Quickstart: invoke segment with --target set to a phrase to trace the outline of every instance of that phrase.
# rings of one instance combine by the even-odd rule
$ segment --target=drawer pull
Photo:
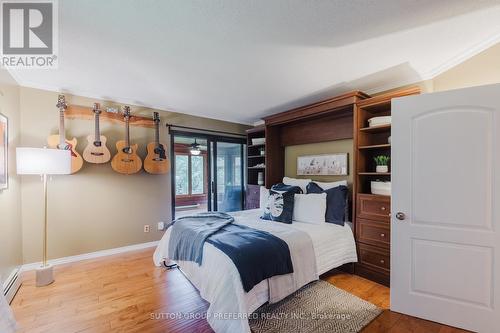
[[[386,263],[385,262],[385,260],[381,259],[380,262],[382,264]]]
[[[383,205],[381,208],[382,211],[385,211],[386,209]]]
[[[380,234],[381,237],[385,237],[385,234],[383,233]]]

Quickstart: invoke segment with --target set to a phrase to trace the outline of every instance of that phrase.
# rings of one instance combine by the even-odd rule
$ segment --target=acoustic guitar
[[[100,103],[94,103],[93,109],[95,124],[95,131],[94,135],[89,135],[87,138],[88,143],[86,147],[83,152],[83,156],[84,160],[90,163],[99,164],[107,163],[111,158],[111,154],[109,150],[106,145],[107,139],[106,137],[100,134],[100,122],[99,117],[102,111],[100,109]]]
[[[71,174],[75,173],[81,169],[83,165],[83,160],[80,154],[76,150],[77,143],[77,139],[67,140],[65,137],[65,123],[64,114],[67,108],[67,106],[64,95],[59,95],[58,98],[57,108],[59,109],[60,118],[59,127],[59,135],[50,135],[47,140],[49,148],[67,150],[71,150]]]
[[[121,140],[116,143],[117,153],[113,158],[111,164],[112,168],[117,172],[123,174],[127,174],[127,175],[136,173],[140,171],[142,166],[142,161],[137,154],[138,144],[131,145],[130,142],[129,122],[130,120],[130,107],[126,106],[125,105],[124,110],[125,130],[126,128],[125,140]]]
[[[169,168],[169,162],[166,156],[166,152],[164,146],[159,139],[159,132],[160,118],[158,112],[154,112],[155,134],[155,142],[150,142],[147,146],[147,155],[144,161],[144,168],[148,173],[153,174],[164,174],[168,172]]]

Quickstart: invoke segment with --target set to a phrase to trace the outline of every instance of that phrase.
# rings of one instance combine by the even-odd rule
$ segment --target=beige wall
[[[2,289],[2,285],[14,269],[22,263],[21,204],[21,185],[20,178],[16,175],[15,160],[15,148],[19,142],[20,138],[19,90],[19,88],[6,71],[2,69],[0,71],[0,113],[8,117],[9,123],[9,149],[8,153],[9,163],[8,167],[9,177],[9,188],[0,192],[0,290]]]
[[[349,184],[352,184],[353,176],[353,140],[350,139],[333,141],[311,144],[288,146],[285,149],[285,175],[289,177],[300,178],[312,178],[318,181],[322,182],[335,181],[347,179]],[[349,172],[348,176],[316,176],[312,177],[308,176],[297,176],[297,158],[300,156],[322,154],[327,154],[329,153],[348,153],[349,162],[348,163]]]
[[[171,217],[171,203],[170,174],[162,175],[151,175],[142,171],[138,174],[128,176],[115,173],[109,164],[97,165],[86,164],[78,174],[66,176],[55,176],[49,184],[49,258],[57,258],[157,240],[161,238],[162,233],[156,230],[156,222],[161,221],[169,221]],[[55,106],[58,93],[28,88],[21,88],[22,145],[38,147],[45,145],[47,135],[58,133],[58,110]],[[23,254],[25,263],[39,261],[41,257],[42,211],[42,185],[38,177],[24,176],[22,193],[23,221]],[[163,111],[159,111],[162,122],[216,130],[243,133],[248,126]],[[77,150],[81,153],[87,143],[86,136],[93,132],[93,121],[83,120],[66,120],[66,134],[68,138],[76,137],[78,141]],[[131,127],[131,140],[140,144],[139,155],[143,158],[146,154],[145,145],[154,139],[154,130],[140,127]],[[123,138],[123,126],[101,122],[102,134],[108,137],[108,146],[114,155],[116,151],[115,142]],[[68,104],[90,106],[97,100],[75,96],[66,95]],[[154,110],[132,106],[132,113],[151,115]],[[168,137],[166,128],[162,126],[161,137],[168,147]],[[143,224],[151,225],[151,233],[143,233]],[[119,106],[119,105],[100,100],[103,106]]]
[[[500,43],[499,43],[453,68],[445,72],[434,78],[433,83],[434,87],[434,91],[441,91],[469,87],[496,83],[500,83]]]

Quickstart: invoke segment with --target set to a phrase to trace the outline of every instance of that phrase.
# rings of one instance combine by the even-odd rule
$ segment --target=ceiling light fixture
[[[200,155],[201,151],[200,148],[200,144],[197,143],[196,138],[194,143],[190,145],[190,153],[195,156]]]

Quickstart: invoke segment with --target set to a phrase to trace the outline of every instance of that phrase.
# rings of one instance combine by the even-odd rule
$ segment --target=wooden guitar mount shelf
[[[94,120],[94,114],[91,107],[87,107],[75,105],[68,105],[65,113],[65,117],[69,119],[77,119]],[[146,117],[141,116],[131,115],[129,122],[131,126],[145,127],[148,128],[155,128],[155,124],[152,118]],[[103,111],[99,117],[101,121],[105,121],[117,124],[122,124],[125,122],[123,113],[115,113]]]

